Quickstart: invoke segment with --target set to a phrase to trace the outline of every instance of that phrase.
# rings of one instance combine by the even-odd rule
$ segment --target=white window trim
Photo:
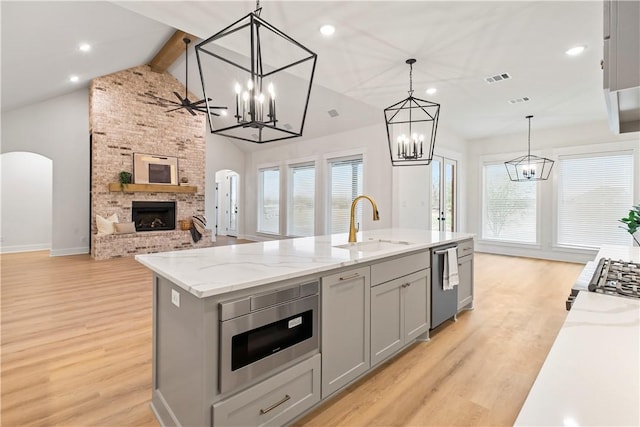
[[[535,249],[542,249],[543,245],[542,241],[541,218],[543,200],[542,195],[542,186],[539,180],[536,186],[536,242],[532,243],[510,241],[486,238],[483,236],[484,226],[483,222],[485,197],[484,180],[484,167],[488,165],[500,165],[504,166],[505,159],[511,159],[510,154],[501,154],[497,155],[491,155],[481,156],[479,163],[479,171],[482,176],[477,185],[480,197],[480,205],[481,215],[478,215],[477,226],[478,233],[477,238],[477,242],[484,245],[496,247],[513,247]],[[555,176],[555,166],[551,174]],[[505,167],[505,175],[507,171]]]
[[[272,237],[277,236],[281,236],[282,224],[283,201],[282,196],[282,167],[280,163],[264,163],[257,166],[256,181],[256,187],[258,191],[256,215],[256,234]],[[263,187],[261,181],[261,172],[268,170],[279,170],[279,220],[279,229],[278,233],[260,230],[260,205],[263,200],[263,193],[262,195]]]
[[[285,235],[292,238],[301,237],[290,233],[289,226],[290,215],[289,208],[291,204],[291,192],[293,188],[292,186],[291,173],[292,169],[296,167],[313,166],[314,170],[315,189],[314,194],[314,231],[313,235],[317,235],[317,217],[319,212],[318,205],[318,172],[317,157],[308,157],[303,159],[290,160],[286,162],[287,169],[286,186],[287,203],[286,204]]]
[[[330,168],[329,164],[332,163],[357,159],[361,159],[363,166],[363,176],[362,178],[363,194],[368,194],[365,185],[367,180],[366,175],[367,171],[365,149],[354,149],[337,152],[327,153],[323,156],[323,160],[322,164],[323,170],[324,201],[323,206],[323,234],[331,234],[330,218],[328,214],[328,210],[331,202],[331,187],[329,184],[330,172]]]
[[[631,154],[633,159],[632,175],[633,195],[633,205],[640,203],[640,184],[636,184],[640,182],[640,148],[637,141],[621,141],[623,142],[602,143],[570,147],[558,148],[554,150],[554,156],[558,162],[561,158],[585,158],[592,157]],[[558,244],[558,221],[559,195],[557,170],[553,171],[554,179],[552,205],[553,220],[552,223],[551,250],[559,252],[574,252],[578,251],[591,252],[600,248],[582,245]]]

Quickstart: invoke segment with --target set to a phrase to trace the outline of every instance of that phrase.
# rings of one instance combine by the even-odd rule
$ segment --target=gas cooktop
[[[601,258],[594,270],[593,275],[587,286],[588,291],[610,295],[631,298],[640,298],[640,264],[628,261],[618,260],[614,260],[610,258]],[[573,289],[566,303],[566,309],[569,310],[578,293],[579,289]]]
[[[588,286],[588,291],[612,295],[636,298],[640,298],[640,264],[619,260],[613,260],[609,258],[601,258],[592,278]]]

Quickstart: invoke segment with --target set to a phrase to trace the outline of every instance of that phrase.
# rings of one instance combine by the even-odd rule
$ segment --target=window
[[[627,215],[633,203],[633,155],[629,153],[599,153],[590,155],[560,157],[558,164],[558,200],[557,241],[558,245],[598,247],[608,244],[630,245],[630,236],[626,231],[620,228],[617,220]]]
[[[536,219],[537,215],[537,191],[536,182],[512,182],[509,178],[505,166],[501,164],[486,164],[483,169],[483,199],[482,238],[487,239],[519,243],[537,243]]]
[[[315,164],[292,165],[289,170],[289,191],[288,214],[288,235],[293,236],[310,236],[314,235],[315,185]]]
[[[263,169],[259,170],[258,219],[258,232],[274,234],[279,234],[280,186],[280,175],[279,168],[275,168]]]
[[[338,159],[329,161],[329,180],[328,185],[330,198],[328,209],[328,215],[329,233],[344,233],[349,231],[350,213],[351,204],[354,198],[363,193],[363,161],[361,156],[358,157],[346,159]],[[358,204],[356,211],[356,221],[357,225],[361,223],[362,217],[362,205]]]

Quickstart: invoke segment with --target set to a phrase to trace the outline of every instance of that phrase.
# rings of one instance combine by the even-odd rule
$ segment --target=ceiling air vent
[[[532,99],[529,97],[521,97],[523,98],[518,98],[509,100],[508,102],[511,104],[517,104],[527,102],[528,102]]]
[[[486,77],[485,80],[488,84],[499,82],[506,80],[511,79],[511,76],[507,73],[502,73],[497,75],[489,77]]]
[[[328,111],[329,116],[333,118],[338,116],[339,114],[336,109],[332,109]]]

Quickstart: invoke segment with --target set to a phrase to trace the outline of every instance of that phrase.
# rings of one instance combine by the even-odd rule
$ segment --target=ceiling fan
[[[197,112],[207,113],[207,108],[205,103],[213,100],[210,98],[203,99],[193,102],[188,97],[188,46],[191,41],[187,36],[182,40],[185,44],[185,94],[183,98],[178,92],[174,91],[174,95],[177,97],[178,101],[165,99],[157,96],[149,92],[145,94],[157,101],[159,106],[166,107],[177,106],[166,111],[167,112],[172,112],[184,108],[192,115],[195,116]],[[208,108],[212,109],[227,110],[227,106],[211,106]],[[211,112],[214,116],[226,115],[226,111],[223,111],[219,113]]]

